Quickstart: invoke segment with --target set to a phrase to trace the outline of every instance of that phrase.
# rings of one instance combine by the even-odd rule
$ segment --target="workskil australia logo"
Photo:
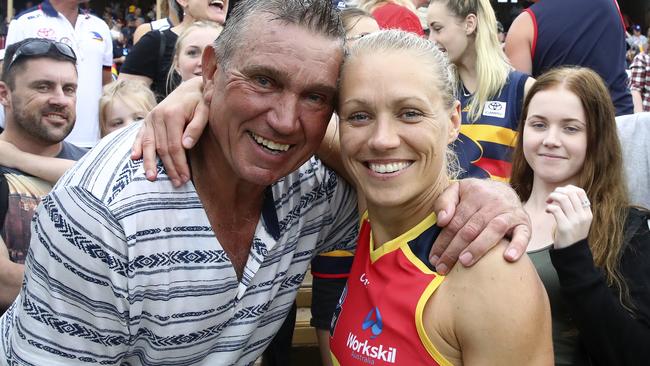
[[[397,348],[392,347],[381,344],[375,345],[376,342],[369,343],[370,340],[374,340],[383,332],[383,322],[380,311],[377,307],[373,307],[367,315],[362,323],[362,331],[370,330],[371,335],[370,339],[360,340],[358,336],[350,332],[347,339],[347,347],[352,350],[352,357],[366,363],[373,365],[376,360],[394,364],[396,361]]]

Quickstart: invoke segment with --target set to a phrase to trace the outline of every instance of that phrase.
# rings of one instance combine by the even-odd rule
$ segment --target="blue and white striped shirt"
[[[0,364],[21,365],[250,365],[261,354],[281,325],[293,302],[311,259],[318,252],[354,248],[357,230],[356,196],[353,189],[315,158],[269,188],[241,281],[237,277],[230,261],[215,237],[194,186],[190,183],[175,189],[159,165],[159,180],[151,183],[144,178],[142,162],[129,160],[130,148],[138,127],[130,127],[105,139],[60,180],[51,193],[42,202],[33,221],[31,246],[26,262],[25,282],[19,298],[0,321]]]

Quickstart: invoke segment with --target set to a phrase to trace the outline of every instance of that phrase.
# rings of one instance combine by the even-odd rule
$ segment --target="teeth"
[[[395,162],[397,163],[379,164],[373,163],[369,163],[369,168],[375,172],[383,174],[392,173],[406,168],[411,165],[411,162]]]
[[[65,119],[61,116],[56,114],[47,114],[43,116],[50,119],[56,119],[63,120]]]
[[[271,141],[266,139],[251,132],[250,134],[258,144],[259,144],[270,150],[277,151],[287,151],[290,147],[291,146],[287,144],[283,144]]]

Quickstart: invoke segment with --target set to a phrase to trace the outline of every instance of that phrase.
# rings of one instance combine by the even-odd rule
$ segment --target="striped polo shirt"
[[[26,262],[25,284],[18,299],[0,321],[0,363],[46,365],[250,365],[261,354],[281,325],[293,302],[311,259],[317,252],[352,249],[355,245],[358,217],[354,190],[314,157],[297,170],[267,189],[262,215],[256,229],[242,279],[238,280],[231,263],[212,230],[194,186],[190,183],[174,189],[160,164],[156,183],[144,178],[142,162],[129,159],[138,123],[106,138],[61,179],[36,212],[30,249]]]

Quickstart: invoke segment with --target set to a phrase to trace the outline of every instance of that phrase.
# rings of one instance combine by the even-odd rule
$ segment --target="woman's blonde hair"
[[[615,110],[608,90],[600,76],[590,69],[582,67],[564,67],[551,70],[539,77],[525,98],[515,148],[513,154],[511,185],[519,195],[522,201],[528,200],[532,191],[534,172],[524,157],[523,148],[524,128],[531,100],[539,92],[557,88],[568,90],[580,99],[586,119],[586,130],[587,138],[585,159],[576,184],[583,189],[592,203],[593,219],[588,237],[589,244],[595,264],[604,271],[609,286],[615,285],[620,290],[619,301],[629,310],[633,307],[629,300],[629,291],[620,272],[620,262],[624,244],[624,228],[629,203],[623,171],[622,153],[616,127]]]
[[[140,81],[129,79],[122,79],[110,83],[103,87],[102,94],[99,100],[99,124],[101,137],[103,137],[108,133],[107,129],[106,110],[110,103],[118,99],[132,107],[148,112],[155,107],[156,103],[155,95],[147,85]]]
[[[196,21],[183,30],[181,34],[179,35],[175,44],[173,57],[172,58],[172,63],[168,72],[166,83],[166,87],[169,92],[173,91],[177,85],[175,85],[175,75],[177,74],[176,69],[178,66],[178,61],[182,47],[183,43],[186,39],[194,30],[212,28],[218,31],[217,36],[223,28],[221,25],[215,22],[207,21]]]
[[[405,7],[414,12],[417,10],[414,4],[409,0],[359,0],[358,7],[370,13],[371,13],[378,7],[387,3],[393,3]]]
[[[470,99],[468,107],[468,118],[470,122],[476,121],[482,114],[485,103],[492,98],[499,95],[507,80],[509,74],[512,69],[498,39],[497,20],[489,0],[432,0],[431,2],[443,3],[451,13],[458,18],[464,19],[472,13],[476,16],[477,22],[474,34],[474,45],[476,53],[476,64],[475,69],[477,77],[477,89]],[[457,89],[460,89],[461,81],[456,73]]]

